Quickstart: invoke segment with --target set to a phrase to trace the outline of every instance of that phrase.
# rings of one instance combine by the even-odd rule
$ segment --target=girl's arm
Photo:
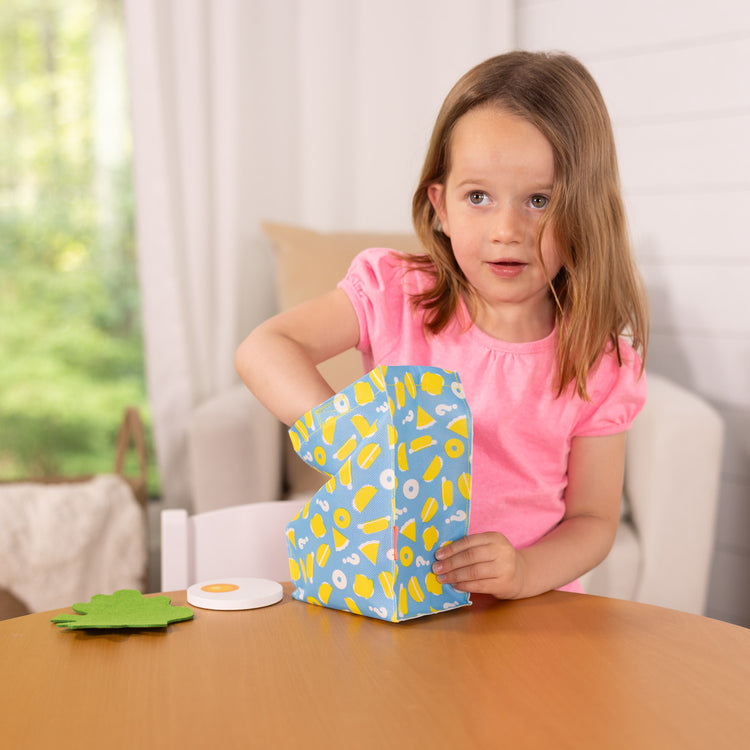
[[[235,366],[245,384],[268,409],[283,422],[290,425],[305,412],[334,395],[334,391],[318,372],[316,365],[356,345],[359,339],[359,325],[354,309],[345,293],[338,289],[273,317],[255,328],[236,351]]]
[[[529,548],[515,550],[502,534],[493,532],[470,535],[438,550],[433,571],[444,581],[463,591],[492,594],[499,598],[525,598],[558,588],[576,579],[600,563],[610,550],[617,531],[624,472],[625,433],[602,437],[579,437],[572,440],[569,462],[565,514],[559,525]]]

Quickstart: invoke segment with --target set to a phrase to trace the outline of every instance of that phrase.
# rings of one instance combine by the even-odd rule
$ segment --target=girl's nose
[[[523,218],[520,211],[516,207],[507,205],[500,205],[493,214],[492,234],[491,241],[501,244],[513,244],[521,241],[523,234]]]

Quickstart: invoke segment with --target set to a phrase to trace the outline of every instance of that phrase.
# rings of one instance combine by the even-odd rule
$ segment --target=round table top
[[[72,747],[89,743],[115,748],[170,747],[451,747],[691,748],[744,746],[750,736],[750,630],[714,620],[647,605],[558,591],[522,601],[504,602],[477,596],[472,606],[402,623],[389,623],[298,602],[290,597],[291,585],[285,583],[282,601],[266,608],[242,611],[213,611],[194,608],[194,619],[154,630],[68,631],[49,623],[63,609],[0,622],[0,662],[5,679],[0,682],[0,735],[9,748]],[[186,605],[185,591],[168,593],[174,605]]]

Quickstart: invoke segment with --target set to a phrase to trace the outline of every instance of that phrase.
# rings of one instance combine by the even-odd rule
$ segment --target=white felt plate
[[[276,603],[283,598],[283,588],[278,582],[265,579],[251,578],[220,578],[194,584],[187,589],[187,602],[199,608],[219,610],[239,610],[250,609],[268,606]]]

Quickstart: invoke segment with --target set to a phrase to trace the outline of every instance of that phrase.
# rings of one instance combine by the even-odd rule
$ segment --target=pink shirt
[[[553,385],[555,370],[555,332],[540,341],[510,344],[493,338],[471,324],[469,328],[455,320],[436,337],[424,332],[421,313],[413,309],[409,294],[423,290],[429,279],[423,271],[405,271],[405,266],[390,250],[374,248],[357,255],[340,287],[349,296],[358,317],[360,332],[359,348],[366,372],[378,365],[432,365],[459,372],[472,416],[474,425],[470,533],[501,531],[516,548],[530,546],[556,526],[564,516],[568,458],[572,437],[609,435],[627,430],[646,399],[646,378],[639,379],[640,358],[624,340],[620,346],[624,362],[620,368],[614,353],[604,356],[596,371],[589,376],[588,387],[591,403],[569,394],[556,399]],[[461,318],[470,320],[463,305]]]

